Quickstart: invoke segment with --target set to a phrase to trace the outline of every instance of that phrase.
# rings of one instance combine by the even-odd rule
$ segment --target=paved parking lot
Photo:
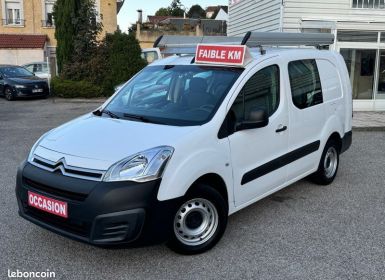
[[[44,230],[20,218],[17,213],[17,205],[14,191],[15,175],[18,164],[24,159],[35,140],[47,130],[97,107],[98,103],[54,103],[50,100],[42,100],[7,102],[0,99],[0,255],[0,279],[7,279],[7,270],[44,271],[48,270],[56,272],[56,279],[246,279],[383,279],[385,274],[385,132],[354,132],[354,145],[342,158],[339,173],[333,185],[325,187],[317,186],[303,180],[277,193],[230,217],[228,228],[221,242],[210,252],[196,256],[179,256],[162,245],[142,248],[114,250],[97,248],[70,240]]]

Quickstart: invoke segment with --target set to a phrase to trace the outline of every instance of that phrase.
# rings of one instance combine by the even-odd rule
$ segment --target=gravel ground
[[[221,241],[213,250],[199,256],[180,256],[167,249],[164,245],[131,249],[101,249],[64,238],[33,225],[18,216],[14,190],[16,169],[40,135],[51,128],[97,107],[99,103],[54,103],[50,100],[42,100],[7,102],[0,98],[0,187],[2,191],[0,198],[0,279],[7,279],[8,270],[35,271],[54,271],[57,279],[271,279],[383,279],[385,274],[385,188],[385,132],[355,132],[353,147],[342,156],[339,173],[334,183],[326,187],[318,186],[303,180],[231,216],[226,233]]]

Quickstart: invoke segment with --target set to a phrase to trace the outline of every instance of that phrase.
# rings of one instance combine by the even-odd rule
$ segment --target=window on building
[[[370,31],[344,31],[338,30],[337,33],[337,40],[340,42],[369,42],[376,43],[378,40],[378,32]]]
[[[5,1],[5,12],[6,10],[5,17],[6,15],[5,22],[3,22],[7,25],[21,25],[22,23],[21,12],[22,4],[20,1],[14,0],[16,1]]]
[[[249,118],[250,112],[254,109],[261,109],[266,111],[269,117],[278,109],[280,98],[280,73],[278,65],[272,65],[259,71],[250,78],[245,85],[234,102],[231,109],[235,116],[236,122],[247,121]]]
[[[320,104],[323,102],[322,90],[319,73],[316,61],[312,59],[308,60],[304,60],[294,61],[289,63],[289,75],[291,88],[292,98],[294,105],[300,109],[303,109]]]
[[[353,0],[352,2],[352,6],[353,8],[368,9],[384,9],[385,7],[385,0]]]
[[[53,11],[54,5],[56,1],[54,0],[45,0],[45,9],[43,21],[43,26],[46,27],[53,27],[54,25]]]

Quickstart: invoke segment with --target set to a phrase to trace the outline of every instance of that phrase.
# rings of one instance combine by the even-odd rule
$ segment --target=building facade
[[[56,41],[54,36],[55,30],[55,22],[52,14],[54,5],[57,0],[0,0],[0,13],[2,20],[0,26],[0,36],[3,41],[8,40],[6,35],[12,35],[13,41],[22,41],[26,42],[22,46],[28,45],[28,40],[35,40],[43,35],[46,37],[46,43],[43,49],[34,49],[34,54],[33,56],[30,49],[22,48],[18,45],[11,46],[8,44],[0,44],[0,63],[19,64],[29,63],[38,58],[54,57],[56,52]],[[96,0],[96,8],[99,14],[99,19],[103,24],[103,34],[116,32],[117,26],[117,14],[124,0]]]
[[[335,44],[330,48],[340,52],[345,59],[353,88],[354,110],[385,110],[385,0],[327,0],[323,1],[313,0],[230,0],[229,13],[228,36],[235,36],[243,35],[248,31],[283,32],[328,32],[335,35]]]

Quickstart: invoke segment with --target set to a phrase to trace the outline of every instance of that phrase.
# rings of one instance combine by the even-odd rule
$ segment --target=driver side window
[[[253,75],[244,86],[233,104],[231,110],[236,123],[244,121],[248,121],[249,117],[251,111],[257,109],[266,111],[266,112],[269,117],[278,109],[280,98],[280,73],[279,68],[276,64],[262,69]]]

